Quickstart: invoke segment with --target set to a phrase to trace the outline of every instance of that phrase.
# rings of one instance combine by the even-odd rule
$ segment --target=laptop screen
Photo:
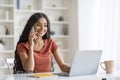
[[[102,50],[79,50],[81,51],[76,51],[74,58],[72,63],[70,72],[69,76],[73,76],[88,75],[97,73],[97,72],[100,61],[102,52]]]

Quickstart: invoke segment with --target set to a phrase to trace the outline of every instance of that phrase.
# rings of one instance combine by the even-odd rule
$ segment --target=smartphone
[[[34,32],[34,25],[31,30],[31,32]]]

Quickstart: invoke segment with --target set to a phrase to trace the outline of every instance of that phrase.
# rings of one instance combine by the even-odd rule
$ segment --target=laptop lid
[[[98,69],[99,63],[101,58],[102,50],[79,50],[81,51],[76,51],[74,58],[72,63],[71,68],[69,75],[70,76],[78,76],[87,75],[96,74]]]

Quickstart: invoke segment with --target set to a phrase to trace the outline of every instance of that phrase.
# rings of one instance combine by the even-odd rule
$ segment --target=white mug
[[[115,61],[113,60],[109,60],[107,61],[101,62],[100,65],[102,69],[106,71],[107,74],[112,74],[114,71],[115,65]],[[104,64],[104,68],[103,66]]]

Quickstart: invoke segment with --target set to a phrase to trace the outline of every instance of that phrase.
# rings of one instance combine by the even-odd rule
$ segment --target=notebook
[[[103,50],[79,50],[81,51],[76,51],[76,52],[73,59],[71,67],[70,73],[60,73],[57,75],[62,76],[78,76],[87,75],[96,74],[97,72],[101,57],[102,51]]]
[[[40,73],[28,74],[27,77],[31,77],[43,79],[51,79],[51,80],[55,79],[55,80],[59,77],[58,76],[48,72],[49,73],[45,72],[47,73]]]

